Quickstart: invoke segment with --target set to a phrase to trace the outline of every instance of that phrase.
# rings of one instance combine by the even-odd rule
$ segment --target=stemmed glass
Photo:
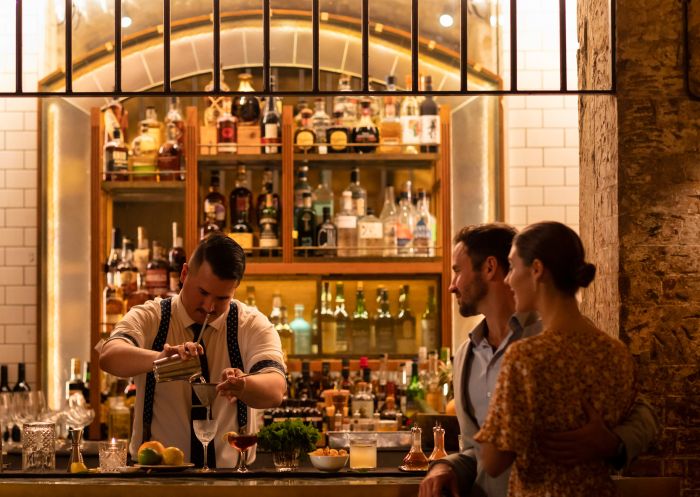
[[[257,434],[255,433],[247,426],[240,427],[238,433],[234,432],[230,432],[227,437],[229,445],[239,452],[239,462],[236,471],[242,473],[249,472],[246,463],[247,462],[248,450],[252,447],[257,444]]]
[[[207,453],[208,445],[214,438],[216,434],[217,425],[215,420],[209,419],[203,419],[201,420],[193,420],[193,426],[196,436],[203,446],[204,454],[204,463],[202,468],[198,472],[210,472],[214,471],[207,466]]]

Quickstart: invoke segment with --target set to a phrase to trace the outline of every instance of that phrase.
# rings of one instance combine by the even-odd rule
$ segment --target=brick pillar
[[[664,429],[658,446],[631,468],[632,475],[683,476],[683,497],[700,496],[700,372],[697,359],[700,352],[700,158],[697,151],[700,140],[700,102],[690,101],[683,87],[683,54],[682,11],[680,2],[653,0],[617,0],[617,62],[618,94],[614,97],[580,97],[580,157],[581,161],[580,196],[581,234],[601,274],[584,297],[584,309],[604,329],[627,343],[637,362],[640,387],[655,407]],[[607,0],[580,0],[578,15],[580,50],[579,80],[584,89],[609,81]],[[700,43],[694,50],[700,55]]]

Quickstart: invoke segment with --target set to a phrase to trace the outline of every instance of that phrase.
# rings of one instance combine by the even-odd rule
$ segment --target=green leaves
[[[286,451],[298,448],[305,452],[309,452],[315,449],[315,445],[320,437],[318,430],[312,426],[299,420],[286,420],[282,422],[275,422],[268,426],[262,427],[258,433],[258,446],[263,449],[273,452],[280,451]]]

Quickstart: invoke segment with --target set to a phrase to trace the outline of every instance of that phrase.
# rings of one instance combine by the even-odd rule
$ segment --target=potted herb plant
[[[260,429],[258,433],[258,446],[263,449],[272,452],[276,470],[281,472],[292,471],[298,467],[301,453],[313,451],[320,435],[316,428],[299,420],[287,420],[280,422],[275,422]]]

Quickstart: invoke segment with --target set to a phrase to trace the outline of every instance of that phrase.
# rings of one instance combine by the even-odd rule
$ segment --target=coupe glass
[[[207,466],[207,452],[208,444],[215,438],[217,426],[215,420],[207,419],[203,420],[193,420],[193,426],[196,436],[203,446],[204,454],[204,463],[202,468],[198,472],[210,472],[214,471]]]
[[[252,447],[257,444],[257,434],[251,431],[247,425],[239,429],[238,433],[233,432],[228,435],[228,444],[239,452],[239,462],[236,471],[243,473],[249,471],[246,464],[247,460],[248,450]]]

